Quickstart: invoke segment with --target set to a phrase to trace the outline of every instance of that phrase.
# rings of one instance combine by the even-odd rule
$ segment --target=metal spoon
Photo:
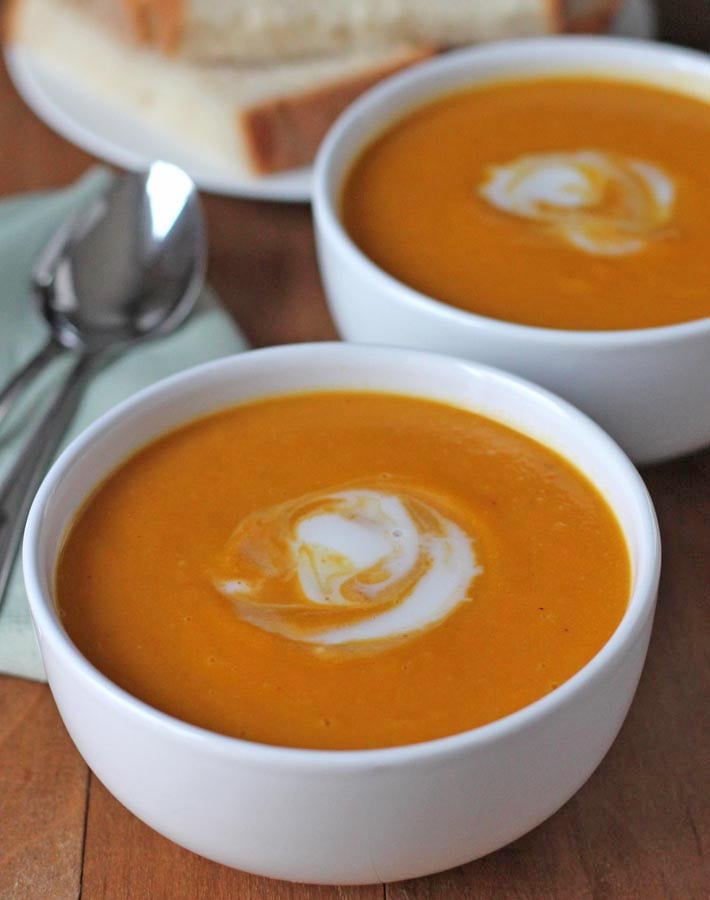
[[[0,488],[0,605],[3,600],[32,498],[78,406],[87,381],[99,367],[136,342],[173,331],[193,309],[203,285],[206,260],[205,230],[195,186],[183,170],[159,161],[143,174],[130,174],[117,178],[106,192],[72,218],[53,237],[41,255],[35,270],[34,289],[52,333],[49,342],[10,384],[23,384],[60,351],[71,349],[79,354],[57,395],[34,430]],[[19,390],[15,385],[10,392],[10,403]]]

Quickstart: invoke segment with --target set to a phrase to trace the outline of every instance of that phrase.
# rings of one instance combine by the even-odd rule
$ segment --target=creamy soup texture
[[[393,639],[407,639],[439,623],[469,596],[472,580],[478,572],[473,547],[474,538],[437,510],[435,504],[413,496],[409,488],[375,482],[370,486],[310,494],[248,516],[231,536],[214,582],[219,591],[232,599],[237,614],[265,629],[298,640],[323,646],[352,647],[368,653],[385,649]],[[290,583],[294,589],[285,594],[284,585]]]
[[[705,288],[710,241],[706,210],[710,207],[710,180],[704,175],[710,145],[710,102],[646,85],[590,78],[557,77],[485,84],[432,102],[399,121],[371,144],[353,166],[343,189],[342,214],[345,227],[358,246],[387,272],[421,292],[463,309],[512,322],[563,329],[608,330],[647,328],[703,318],[710,315],[710,296]]]
[[[56,601],[64,626],[80,650],[107,676],[142,700],[181,719],[229,735],[284,746],[337,749],[401,745],[453,734],[495,720],[545,695],[574,674],[602,647],[621,620],[630,591],[629,559],[621,531],[607,504],[581,474],[550,450],[503,425],[445,404],[387,394],[326,392],[279,397],[240,406],[190,424],[153,442],[119,467],[91,497],[70,528],[56,571]]]

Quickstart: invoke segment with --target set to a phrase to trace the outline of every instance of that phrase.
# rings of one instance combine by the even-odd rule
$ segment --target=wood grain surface
[[[642,471],[659,515],[665,554],[657,617],[647,663],[634,704],[619,737],[602,764],[579,793],[550,820],[509,847],[467,866],[416,881],[360,888],[321,888],[268,881],[211,863],[168,842],[132,816],[91,775],[68,738],[46,686],[0,676],[0,900],[62,900],[70,898],[125,900],[218,900],[222,898],[348,900],[414,900],[472,898],[619,898],[699,900],[710,896],[708,860],[710,777],[709,685],[710,681],[710,452]],[[309,209],[207,196],[205,203],[210,229],[210,280],[255,346],[337,337],[326,309],[316,267]],[[25,108],[2,71],[0,75],[0,195],[62,185],[79,176],[93,160],[52,133]],[[705,47],[710,46],[710,0],[661,3],[664,34],[673,40]]]

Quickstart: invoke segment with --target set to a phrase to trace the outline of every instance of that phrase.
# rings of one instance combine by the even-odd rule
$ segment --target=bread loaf
[[[213,65],[201,66],[176,60],[167,60],[149,48],[138,47],[130,41],[126,23],[116,18],[116,5],[109,0],[15,0],[6,23],[8,41],[27,47],[79,85],[120,108],[135,112],[214,162],[224,164],[239,174],[265,174],[310,164],[325,132],[345,106],[376,81],[433,53],[435,49],[402,44],[285,63],[242,66]]]
[[[357,49],[383,47],[397,43],[449,47],[509,37],[546,34],[559,30],[561,23],[559,0],[123,0],[138,39],[166,53],[192,60],[246,62],[282,60],[317,55],[346,53]]]

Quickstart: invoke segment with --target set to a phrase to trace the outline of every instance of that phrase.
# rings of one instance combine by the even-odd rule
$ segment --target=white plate
[[[192,149],[123,110],[117,115],[116,110],[53,71],[23,47],[9,47],[4,51],[7,68],[17,90],[36,115],[66,139],[96,156],[116,165],[129,169],[144,169],[153,159],[160,158],[171,162],[186,170],[202,190],[219,194],[285,202],[307,202],[310,198],[310,168],[292,170],[279,175],[251,178],[214,163]],[[655,32],[655,20],[650,0],[627,0],[617,19],[613,30],[616,34],[644,38],[651,38]]]
[[[302,202],[310,200],[310,169],[306,168],[268,177],[250,178],[215,163],[137,116],[107,104],[89,92],[76,87],[72,81],[47,65],[30,51],[20,46],[5,48],[5,62],[16,89],[36,115],[64,138],[92,154],[118,166],[128,169],[144,169],[156,158],[172,162],[185,170],[202,190],[219,194],[289,202]]]

